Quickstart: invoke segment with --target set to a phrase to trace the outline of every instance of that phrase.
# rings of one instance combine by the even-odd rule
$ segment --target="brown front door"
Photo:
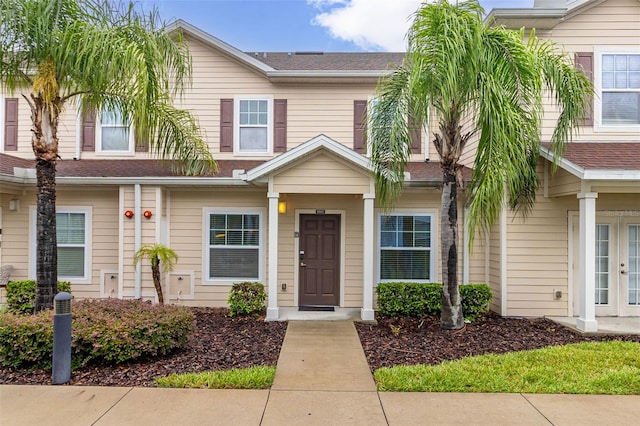
[[[339,306],[340,270],[340,215],[300,215],[300,240],[299,273],[300,281],[299,304],[303,306]]]

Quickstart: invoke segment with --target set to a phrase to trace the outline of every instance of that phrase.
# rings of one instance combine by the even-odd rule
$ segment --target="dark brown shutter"
[[[575,62],[576,68],[582,70],[592,83],[593,81],[593,52],[576,52],[575,55]],[[592,98],[590,106],[583,120],[582,125],[589,126],[593,125],[594,119],[593,102]]]
[[[4,136],[4,151],[17,151],[18,139],[18,98],[7,98],[5,101],[5,113]]]
[[[82,151],[95,151],[95,143],[96,121],[96,114],[95,110],[91,110],[86,112],[83,118],[82,129]]]
[[[366,137],[365,139],[366,126],[367,104],[367,100],[354,100],[354,145],[353,149],[360,154],[365,152]]]
[[[149,142],[148,133],[146,132],[143,134],[136,134],[135,137],[135,152],[149,152]]]
[[[234,103],[234,99],[220,99],[220,152],[233,152],[233,123]]]
[[[408,120],[408,125],[410,133],[411,143],[411,152],[414,154],[421,154],[421,142],[422,142],[421,138],[422,134],[420,125],[410,116]]]
[[[287,99],[274,99],[274,152],[285,152],[287,149]]]
[[[136,152],[149,152],[149,141],[150,140],[145,137],[141,137],[139,135],[136,139]]]

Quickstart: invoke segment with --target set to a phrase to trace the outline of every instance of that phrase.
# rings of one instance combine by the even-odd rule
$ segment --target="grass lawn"
[[[166,377],[156,379],[156,385],[160,387],[175,388],[199,388],[222,389],[269,389],[273,383],[275,372],[275,367],[266,367],[262,366],[243,369],[235,369],[220,371],[214,371],[198,373],[172,374]]]
[[[612,342],[590,342],[498,355],[493,354],[466,358],[433,366],[421,365],[384,368],[376,370],[375,377],[379,391],[454,392],[538,393],[559,394],[640,394],[640,343],[632,342],[610,341]]]

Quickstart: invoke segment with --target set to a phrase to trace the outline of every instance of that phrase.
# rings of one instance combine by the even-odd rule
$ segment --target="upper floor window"
[[[640,126],[640,51],[603,51],[595,54],[596,86],[597,93],[596,100],[596,113],[599,120],[599,127],[606,130],[637,131]]]
[[[602,59],[602,125],[640,125],[640,54],[603,54]]]
[[[236,152],[241,153],[270,153],[271,149],[273,114],[273,100],[269,98],[236,98],[236,123],[235,130],[236,136]]]
[[[120,111],[116,109],[104,109],[100,115],[98,130],[98,150],[102,152],[117,153],[133,153],[133,133],[129,121],[123,117]]]
[[[432,214],[394,214],[380,217],[379,250],[379,280],[418,281],[428,282],[433,280],[435,256],[432,256]]]

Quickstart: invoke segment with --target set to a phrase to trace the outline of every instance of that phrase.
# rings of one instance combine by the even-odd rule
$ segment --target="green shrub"
[[[78,367],[92,361],[116,364],[147,356],[165,355],[175,349],[185,347],[193,330],[194,316],[189,308],[171,305],[156,305],[136,300],[104,299],[102,300],[85,300],[72,303],[72,367]],[[47,368],[51,366],[53,334],[53,314],[51,310],[35,315],[23,315],[8,313],[0,314],[0,364],[13,367],[21,366]]]
[[[185,347],[194,328],[194,318],[190,308],[172,305],[156,305],[138,300],[104,299],[100,300],[82,300],[73,305],[73,351],[83,364],[95,360],[118,364],[145,356],[165,355],[175,349]]]
[[[473,321],[479,317],[483,313],[489,311],[489,305],[492,298],[492,294],[488,285],[484,284],[469,284],[460,286],[460,293],[462,301],[463,311],[465,319]]]
[[[7,284],[6,291],[6,299],[9,311],[16,313],[33,313],[34,311],[36,294],[36,280],[23,280],[21,281],[11,281]],[[58,281],[57,285],[58,289],[58,292],[71,292],[71,283],[67,281]]]
[[[265,311],[265,301],[267,297],[264,287],[264,285],[258,282],[241,282],[232,284],[231,291],[228,300],[230,316],[243,315],[250,315],[257,316]]]
[[[45,311],[35,315],[26,315],[7,313],[0,314],[0,365],[12,367],[27,366],[31,367],[50,368],[52,362],[53,340],[53,311]]]
[[[378,312],[383,316],[391,317],[400,316],[418,317],[439,315],[442,308],[442,284],[434,283],[389,282],[387,283],[379,283],[376,289],[378,297]],[[492,295],[489,287],[485,284],[471,284],[460,286],[463,312],[466,320],[474,320],[482,313],[488,311],[489,305]]]

